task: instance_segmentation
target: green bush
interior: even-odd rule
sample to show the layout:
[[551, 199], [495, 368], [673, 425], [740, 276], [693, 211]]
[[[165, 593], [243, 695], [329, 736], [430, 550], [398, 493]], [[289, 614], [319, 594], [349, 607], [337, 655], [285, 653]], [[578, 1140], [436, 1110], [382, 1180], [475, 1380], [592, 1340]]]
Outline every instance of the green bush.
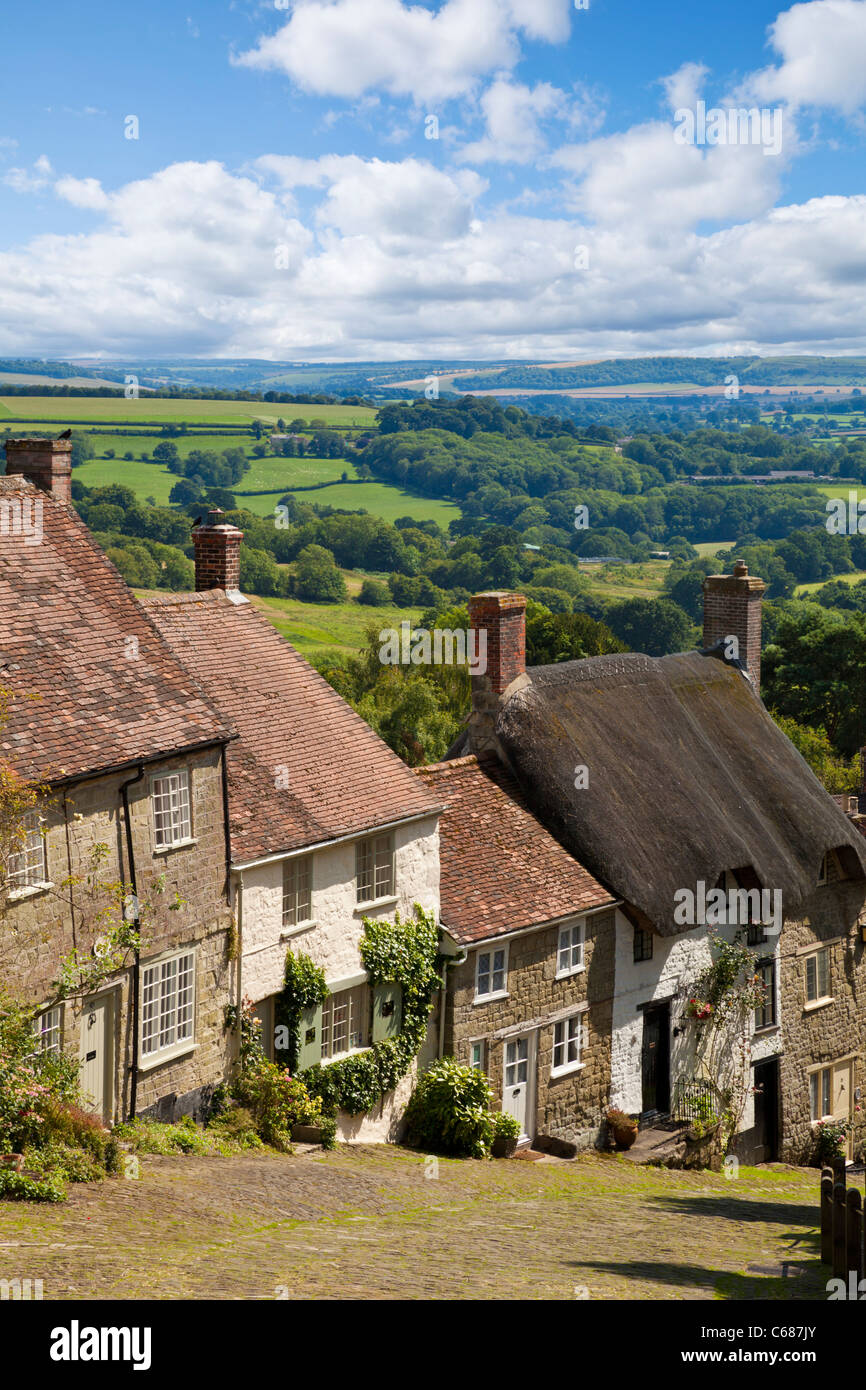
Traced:
[[232, 1087], [235, 1099], [250, 1112], [258, 1133], [265, 1142], [285, 1151], [291, 1151], [291, 1131], [295, 1124], [317, 1125], [322, 1117], [322, 1102], [317, 1096], [311, 1095], [305, 1084], [275, 1063], [261, 1057], [242, 1072]]
[[499, 1112], [493, 1118], [493, 1140], [500, 1139], [508, 1142], [520, 1139], [521, 1129], [520, 1124], [514, 1116], [506, 1112]]
[[40, 1202], [58, 1203], [64, 1201], [66, 1196], [65, 1187], [61, 1178], [55, 1174], [43, 1179], [34, 1179], [10, 1169], [0, 1168], [0, 1198]]
[[492, 1095], [485, 1074], [479, 1069], [460, 1064], [452, 1058], [444, 1058], [435, 1062], [420, 1076], [406, 1111], [407, 1137], [413, 1146], [460, 1156], [483, 1157], [489, 1155], [495, 1131], [495, 1119], [489, 1108]]

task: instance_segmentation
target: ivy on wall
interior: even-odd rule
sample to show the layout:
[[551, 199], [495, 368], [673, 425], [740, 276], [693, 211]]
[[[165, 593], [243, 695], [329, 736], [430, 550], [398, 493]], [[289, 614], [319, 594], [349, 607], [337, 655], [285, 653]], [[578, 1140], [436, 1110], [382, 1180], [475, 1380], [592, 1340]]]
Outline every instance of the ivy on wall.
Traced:
[[[353, 1115], [370, 1111], [407, 1073], [426, 1036], [432, 995], [441, 984], [438, 927], [434, 916], [415, 903], [412, 917], [404, 920], [397, 911], [393, 922], [363, 918], [363, 934], [359, 946], [362, 963], [372, 986], [398, 986], [402, 995], [399, 1027], [393, 1035], [374, 1042], [372, 1047], [336, 1062], [317, 1062], [299, 1072], [310, 1094], [321, 1098], [325, 1112], [333, 1116], [339, 1109]], [[286, 1060], [291, 1071], [297, 1067], [301, 1051], [301, 1022], [305, 1014], [321, 1005], [328, 995], [323, 973], [307, 956], [287, 952], [285, 986], [277, 1001], [276, 1022], [285, 1026], [288, 1040]]]

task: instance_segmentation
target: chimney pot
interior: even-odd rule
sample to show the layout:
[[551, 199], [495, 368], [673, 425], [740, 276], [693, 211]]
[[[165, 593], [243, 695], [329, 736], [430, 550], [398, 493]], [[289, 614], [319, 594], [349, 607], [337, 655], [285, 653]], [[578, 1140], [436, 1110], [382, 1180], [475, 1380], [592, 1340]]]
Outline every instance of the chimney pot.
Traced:
[[6, 476], [19, 475], [25, 477], [41, 490], [60, 502], [71, 503], [71, 458], [72, 444], [69, 439], [37, 438], [10, 438], [5, 440], [6, 462]]

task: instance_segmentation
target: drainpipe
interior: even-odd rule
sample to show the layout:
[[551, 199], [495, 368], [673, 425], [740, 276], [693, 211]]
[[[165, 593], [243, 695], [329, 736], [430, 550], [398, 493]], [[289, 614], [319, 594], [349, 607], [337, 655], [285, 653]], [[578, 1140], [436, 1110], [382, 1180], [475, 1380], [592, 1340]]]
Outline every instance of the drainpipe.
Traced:
[[243, 871], [238, 871], [236, 896], [237, 910], [236, 914], [237, 936], [237, 1004], [236, 1027], [238, 1046], [238, 1062], [240, 1065], [240, 1058], [242, 1042], [242, 1012], [243, 990], [242, 965], [243, 935]]
[[438, 1053], [440, 1060], [444, 1054], [444, 1042], [447, 990], [447, 972], [450, 965], [461, 965], [468, 959], [468, 950], [462, 947], [458, 954], [452, 958], [444, 960], [442, 978], [443, 982], [440, 994], [440, 1007]]
[[[139, 1054], [139, 1002], [140, 980], [140, 951], [137, 946], [134, 953], [132, 992], [132, 1055], [130, 1085], [130, 1098], [129, 1119], [134, 1120], [136, 1115]], [[137, 774], [122, 784], [120, 790], [124, 814], [128, 863], [131, 888], [136, 907], [134, 923], [137, 932], [140, 932], [140, 916], [138, 904], [138, 893], [128, 792], [130, 786], [142, 781], [144, 774], [144, 764], [139, 762]]]

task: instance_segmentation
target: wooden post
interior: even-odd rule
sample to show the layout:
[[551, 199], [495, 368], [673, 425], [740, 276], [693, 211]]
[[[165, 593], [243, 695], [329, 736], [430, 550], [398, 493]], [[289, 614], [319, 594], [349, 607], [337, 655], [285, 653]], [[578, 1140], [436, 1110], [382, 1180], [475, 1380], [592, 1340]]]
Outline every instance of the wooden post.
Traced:
[[846, 1220], [847, 1216], [846, 1201], [846, 1189], [844, 1184], [837, 1182], [834, 1187], [833, 1216], [833, 1257], [832, 1262], [833, 1276], [847, 1281], [846, 1248]]
[[855, 1188], [847, 1191], [846, 1214], [846, 1280], [853, 1271], [856, 1275], [856, 1285], [859, 1293], [859, 1282], [863, 1276], [863, 1215], [860, 1191]]
[[833, 1189], [834, 1185], [832, 1169], [826, 1167], [822, 1170], [820, 1190], [821, 1234], [821, 1263], [831, 1266], [832, 1260], [833, 1242], [832, 1238], [833, 1220]]
[[834, 1183], [846, 1187], [847, 1171], [847, 1162], [845, 1156], [836, 1156], [831, 1161], [831, 1166], [834, 1176]]

